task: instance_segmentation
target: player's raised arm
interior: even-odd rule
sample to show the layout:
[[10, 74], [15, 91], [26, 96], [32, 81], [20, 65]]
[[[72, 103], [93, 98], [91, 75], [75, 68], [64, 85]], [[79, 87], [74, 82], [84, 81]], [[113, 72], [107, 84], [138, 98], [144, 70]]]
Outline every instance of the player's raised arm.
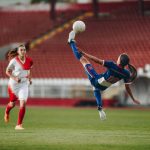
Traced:
[[139, 104], [140, 104], [140, 102], [134, 98], [134, 97], [130, 88], [129, 84], [125, 84], [125, 87], [127, 92], [130, 96], [134, 103]]
[[[104, 60], [102, 60], [94, 56], [87, 53], [83, 51], [81, 51], [82, 55], [83, 55], [89, 59], [95, 62], [96, 63], [100, 64], [101, 65], [105, 64], [104, 63]], [[80, 49], [79, 50], [80, 52]]]

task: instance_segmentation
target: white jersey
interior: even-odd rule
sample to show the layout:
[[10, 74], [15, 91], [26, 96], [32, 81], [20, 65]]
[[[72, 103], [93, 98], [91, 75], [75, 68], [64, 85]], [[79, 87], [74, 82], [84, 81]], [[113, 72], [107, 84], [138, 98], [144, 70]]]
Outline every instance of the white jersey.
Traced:
[[7, 69], [12, 70], [12, 75], [17, 77], [22, 80], [20, 81], [22, 82], [17, 83], [16, 81], [11, 78], [9, 80], [8, 86], [10, 98], [14, 96], [11, 95], [15, 95], [19, 100], [27, 100], [28, 94], [28, 88], [29, 82], [28, 78], [29, 72], [33, 64], [32, 60], [28, 57], [25, 58], [25, 62], [24, 63], [20, 61], [21, 60], [17, 57], [13, 58], [9, 63]]

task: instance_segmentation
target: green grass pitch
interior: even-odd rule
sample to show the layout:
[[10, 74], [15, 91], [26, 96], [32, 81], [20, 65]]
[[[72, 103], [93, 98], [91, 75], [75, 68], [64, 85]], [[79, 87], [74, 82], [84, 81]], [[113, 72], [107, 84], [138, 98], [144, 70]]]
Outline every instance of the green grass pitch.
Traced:
[[150, 150], [150, 109], [145, 110], [123, 109], [112, 109], [106, 108], [105, 111], [107, 114], [107, 121], [100, 121], [97, 109], [89, 108], [71, 108], [35, 107], [29, 107], [28, 106], [24, 122], [25, 131], [15, 131], [14, 129], [17, 119], [18, 112], [18, 108], [15, 108], [11, 113], [10, 123], [6, 124], [4, 123], [3, 118], [4, 111], [4, 107], [0, 107], [0, 150]]

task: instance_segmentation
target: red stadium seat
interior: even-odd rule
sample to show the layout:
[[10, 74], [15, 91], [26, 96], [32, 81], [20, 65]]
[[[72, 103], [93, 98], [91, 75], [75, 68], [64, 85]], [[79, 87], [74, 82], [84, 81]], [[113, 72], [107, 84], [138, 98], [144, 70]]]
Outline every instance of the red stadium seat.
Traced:
[[[131, 59], [131, 63], [138, 67], [143, 67], [150, 62], [149, 55], [150, 57], [150, 41], [149, 43], [150, 31], [149, 29], [150, 25], [150, 16], [140, 16], [135, 9], [125, 9], [113, 13], [107, 17], [102, 17], [98, 19], [90, 18], [85, 20], [87, 27], [86, 32], [83, 33], [76, 37], [77, 44], [86, 51], [102, 59], [116, 60], [118, 56], [122, 53], [128, 53]], [[69, 46], [67, 43], [68, 34], [71, 29], [58, 34], [51, 39], [49, 39], [37, 47], [31, 50], [28, 54], [34, 59], [33, 77], [38, 78], [85, 78], [86, 76], [82, 67], [79, 62], [75, 59]], [[33, 13], [16, 13], [12, 14], [10, 13], [1, 13], [0, 18], [0, 22], [3, 22], [0, 25], [1, 30], [0, 33], [0, 45], [6, 44], [10, 42], [26, 41], [33, 37], [38, 35], [50, 28], [51, 23], [49, 20], [49, 14], [44, 12], [42, 13], [35, 12]], [[3, 77], [5, 77], [3, 69], [5, 69], [7, 62], [5, 61], [0, 61], [0, 71]], [[98, 65], [94, 65], [99, 74], [105, 69]]]

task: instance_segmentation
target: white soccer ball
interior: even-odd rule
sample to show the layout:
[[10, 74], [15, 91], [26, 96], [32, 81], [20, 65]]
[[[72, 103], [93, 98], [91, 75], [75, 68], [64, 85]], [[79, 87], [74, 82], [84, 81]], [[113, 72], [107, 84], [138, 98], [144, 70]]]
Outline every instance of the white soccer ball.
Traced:
[[84, 22], [79, 20], [80, 21], [75, 21], [73, 24], [73, 29], [76, 33], [83, 32], [85, 31], [86, 27], [85, 23]]

